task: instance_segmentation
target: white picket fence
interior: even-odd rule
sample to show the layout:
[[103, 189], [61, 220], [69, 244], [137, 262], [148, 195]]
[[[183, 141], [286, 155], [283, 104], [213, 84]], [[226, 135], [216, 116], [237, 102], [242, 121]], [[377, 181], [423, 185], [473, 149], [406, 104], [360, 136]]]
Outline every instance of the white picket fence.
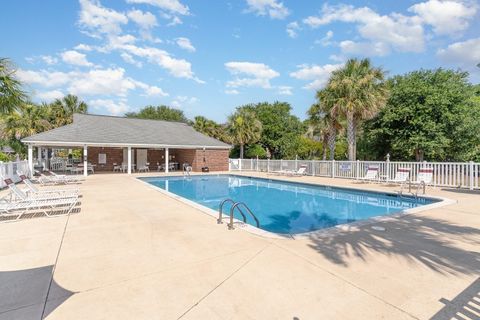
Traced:
[[475, 189], [480, 189], [480, 163], [470, 162], [407, 162], [385, 161], [330, 161], [308, 160], [268, 160], [246, 159], [229, 159], [229, 171], [249, 171], [270, 172], [284, 170], [297, 170], [301, 166], [307, 166], [306, 175], [336, 178], [357, 179], [364, 176], [368, 167], [379, 167], [379, 172], [378, 177], [379, 181], [393, 178], [399, 168], [409, 168], [411, 171], [410, 180], [415, 181], [420, 168], [432, 168], [434, 172], [433, 181], [433, 186]]
[[0, 160], [0, 188], [2, 188], [6, 187], [4, 180], [9, 178], [13, 180], [14, 182], [18, 182], [22, 179], [20, 179], [17, 174], [17, 171], [28, 173], [28, 161], [24, 160], [23, 161], [13, 162], [1, 162]]

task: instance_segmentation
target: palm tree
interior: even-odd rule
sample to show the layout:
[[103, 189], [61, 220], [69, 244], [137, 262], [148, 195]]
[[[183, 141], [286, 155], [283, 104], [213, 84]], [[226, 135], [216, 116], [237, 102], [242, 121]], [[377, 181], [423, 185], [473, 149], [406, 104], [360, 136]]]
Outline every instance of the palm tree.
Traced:
[[317, 123], [321, 124], [323, 128], [323, 134], [324, 152], [323, 159], [326, 160], [326, 146], [328, 146], [330, 156], [330, 160], [334, 160], [337, 133], [341, 130], [341, 125], [339, 119], [339, 107], [336, 105], [335, 92], [331, 90], [328, 87], [316, 92], [317, 103], [310, 108], [308, 112], [311, 119], [316, 119]]
[[73, 121], [73, 113], [87, 113], [88, 107], [86, 103], [82, 101], [75, 95], [68, 94], [61, 99], [56, 99], [50, 106], [52, 115], [54, 119], [55, 126], [60, 126], [72, 123]]
[[48, 112], [44, 106], [38, 106], [31, 103], [27, 103], [20, 107], [19, 110], [8, 115], [4, 119], [3, 139], [8, 140], [10, 139], [19, 140], [24, 137], [28, 136], [51, 129], [53, 126], [48, 120], [47, 112]]
[[346, 118], [347, 126], [348, 156], [350, 161], [356, 160], [356, 133], [359, 123], [364, 120], [373, 118], [377, 114], [379, 110], [385, 106], [388, 94], [387, 86], [384, 80], [385, 72], [380, 68], [373, 67], [368, 59], [356, 60], [358, 59], [349, 59], [346, 63], [344, 67], [333, 72], [327, 86], [333, 93], [331, 97], [333, 103], [340, 113]]
[[240, 158], [243, 159], [244, 153], [244, 148], [245, 144], [249, 144], [257, 142], [260, 139], [262, 131], [262, 124], [257, 118], [254, 112], [244, 108], [238, 108], [234, 114], [229, 117], [228, 122], [228, 128], [231, 135], [232, 141], [240, 146]]
[[15, 78], [15, 74], [16, 70], [12, 66], [11, 61], [5, 58], [0, 58], [0, 114], [8, 114], [16, 110], [25, 102], [26, 96], [24, 92], [21, 88], [21, 83]]

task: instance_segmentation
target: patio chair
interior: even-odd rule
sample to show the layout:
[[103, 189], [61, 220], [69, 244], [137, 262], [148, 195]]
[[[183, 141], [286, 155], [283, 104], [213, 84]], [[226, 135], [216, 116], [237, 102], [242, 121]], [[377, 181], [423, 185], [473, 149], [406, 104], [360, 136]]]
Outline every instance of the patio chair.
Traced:
[[367, 169], [367, 171], [364, 177], [360, 177], [357, 179], [361, 181], [365, 181], [369, 182], [378, 180], [378, 175], [379, 169], [378, 167], [370, 166]]
[[[59, 175], [52, 171], [47, 171], [49, 174], [49, 176], [46, 176], [50, 178], [50, 179], [60, 181], [66, 183], [77, 183], [84, 180], [86, 179], [82, 176], [76, 175], [69, 176], [71, 175]], [[83, 164], [82, 166], [82, 172], [83, 170]], [[87, 172], [88, 170], [88, 165], [87, 167]]]
[[56, 189], [40, 190], [28, 177], [21, 173], [22, 172], [17, 171], [17, 173], [22, 182], [27, 186], [27, 196], [29, 193], [37, 195], [45, 194], [49, 195], [50, 194], [55, 194], [61, 196], [78, 196], [80, 190], [76, 189]]
[[280, 175], [293, 176], [304, 176], [306, 173], [307, 167], [306, 165], [302, 165], [296, 170], [285, 170], [273, 171], [272, 173]]
[[410, 168], [398, 168], [396, 172], [395, 177], [392, 179], [387, 179], [386, 181], [387, 183], [398, 184], [402, 184], [406, 183], [409, 179], [411, 170]]
[[[411, 185], [415, 185], [416, 187], [416, 194], [418, 194], [418, 191], [421, 186], [423, 189], [423, 194], [427, 193], [426, 192], [426, 186], [432, 184], [433, 178], [433, 172], [434, 172], [433, 168], [428, 168], [424, 167], [426, 168], [420, 168], [417, 175], [417, 179], [414, 181], [410, 181], [409, 184], [409, 192], [411, 192]], [[402, 184], [402, 188], [403, 190], [403, 186]]]
[[[68, 198], [63, 198], [41, 199], [31, 199], [16, 201], [8, 200], [4, 198], [0, 199], [0, 216], [17, 216], [15, 220], [19, 219], [26, 213], [31, 210], [37, 210], [43, 212], [47, 217], [58, 216], [57, 214], [53, 215], [51, 214], [55, 208], [64, 207], [67, 209], [64, 214], [69, 214], [78, 202], [78, 198], [72, 197]], [[12, 221], [10, 220], [4, 220], [7, 221]], [[46, 210], [49, 208], [51, 210]]]
[[149, 172], [149, 165], [150, 165], [148, 161], [147, 163], [144, 164], [146, 165], [141, 166], [138, 168], [138, 172]]
[[120, 172], [124, 171], [122, 169], [122, 166], [117, 164], [116, 162], [114, 163], [113, 164], [113, 172], [117, 172], [116, 171]]
[[[67, 198], [78, 198], [78, 194], [72, 193], [65, 193], [61, 194], [48, 192], [28, 193], [22, 190], [10, 179], [4, 179], [5, 184], [7, 185], [11, 192], [11, 195], [13, 195], [14, 200], [20, 200], [24, 201], [31, 200], [47, 200]], [[9, 197], [12, 198], [12, 196]]]
[[165, 165], [164, 163], [160, 164], [161, 163], [157, 162], [157, 171], [164, 171], [165, 169]]

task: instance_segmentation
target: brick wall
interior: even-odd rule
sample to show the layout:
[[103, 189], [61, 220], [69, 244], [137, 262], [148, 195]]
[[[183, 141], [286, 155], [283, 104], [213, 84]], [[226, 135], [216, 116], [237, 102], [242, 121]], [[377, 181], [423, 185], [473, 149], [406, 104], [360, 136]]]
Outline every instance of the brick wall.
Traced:
[[[189, 163], [192, 167], [193, 171], [200, 172], [202, 167], [206, 166], [209, 167], [210, 171], [228, 171], [228, 162], [229, 150], [207, 150], [203, 151], [202, 149], [169, 149], [169, 155], [174, 157], [171, 161], [179, 162], [179, 169], [182, 170], [182, 163]], [[88, 161], [93, 164], [96, 164], [95, 171], [113, 171], [113, 163], [122, 164], [123, 160], [123, 148], [95, 147], [88, 147]], [[157, 171], [157, 163], [163, 164], [165, 161], [165, 151], [157, 149], [148, 149], [147, 154], [147, 160], [150, 164], [150, 170]], [[98, 164], [98, 156], [101, 152], [106, 154], [106, 164], [102, 165]], [[132, 159], [133, 163], [137, 163], [136, 158], [136, 149], [132, 148]]]

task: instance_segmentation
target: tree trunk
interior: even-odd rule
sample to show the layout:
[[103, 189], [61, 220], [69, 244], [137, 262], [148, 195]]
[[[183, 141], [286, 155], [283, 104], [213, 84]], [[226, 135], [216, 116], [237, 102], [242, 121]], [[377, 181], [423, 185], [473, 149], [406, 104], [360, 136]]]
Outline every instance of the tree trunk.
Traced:
[[322, 152], [323, 152], [322, 156], [322, 160], [325, 161], [327, 156], [327, 141], [324, 140], [323, 142], [322, 149], [323, 149]]
[[347, 111], [347, 131], [348, 151], [348, 157], [349, 161], [355, 161], [356, 159], [355, 145], [356, 137], [355, 128], [354, 117], [353, 112], [349, 111], [348, 113]]
[[243, 159], [244, 157], [244, 145], [242, 144], [240, 144], [240, 158]]
[[422, 149], [417, 148], [415, 149], [415, 153], [416, 161], [419, 162], [423, 162], [424, 158], [424, 153]]
[[336, 129], [333, 124], [329, 128], [328, 143], [330, 154], [330, 160], [334, 160], [335, 153], [336, 139]]

